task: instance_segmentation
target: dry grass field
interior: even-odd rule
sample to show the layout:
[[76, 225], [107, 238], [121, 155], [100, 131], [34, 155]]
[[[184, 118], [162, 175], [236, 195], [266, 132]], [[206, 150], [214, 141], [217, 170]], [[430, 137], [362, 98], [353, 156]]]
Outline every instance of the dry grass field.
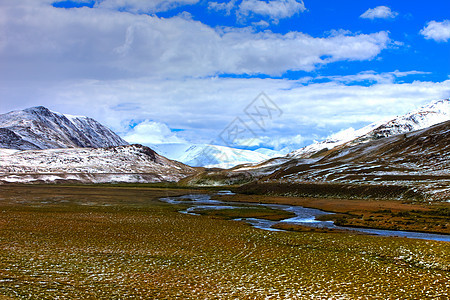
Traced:
[[211, 216], [195, 216], [177, 213], [185, 207], [171, 205], [158, 201], [159, 197], [182, 195], [193, 191], [178, 189], [138, 188], [126, 187], [0, 186], [0, 299], [242, 299], [448, 299], [450, 288], [450, 243], [385, 237], [377, 237], [344, 233], [300, 232], [271, 232], [255, 229], [244, 223], [226, 220]]

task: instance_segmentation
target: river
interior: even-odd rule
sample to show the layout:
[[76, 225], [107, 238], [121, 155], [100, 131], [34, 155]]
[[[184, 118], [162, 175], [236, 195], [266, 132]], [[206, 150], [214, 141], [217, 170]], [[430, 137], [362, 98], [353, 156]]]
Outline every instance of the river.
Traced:
[[[293, 212], [295, 217], [284, 219], [280, 221], [273, 221], [262, 219], [251, 218], [239, 219], [234, 219], [240, 221], [244, 221], [256, 228], [271, 231], [284, 231], [270, 227], [281, 222], [306, 226], [327, 228], [334, 229], [351, 230], [372, 235], [385, 236], [393, 236], [420, 239], [450, 242], [450, 235], [436, 234], [418, 232], [387, 230], [365, 228], [336, 226], [332, 221], [322, 221], [316, 220], [316, 217], [332, 213], [322, 211], [318, 209], [307, 208], [300, 206], [296, 206], [273, 204], [265, 204], [225, 202], [212, 199], [210, 195], [204, 194], [190, 194], [177, 197], [170, 197], [160, 198], [160, 200], [171, 204], [185, 204], [191, 207], [179, 212], [182, 213], [196, 215], [196, 213], [202, 210], [225, 209], [234, 209], [243, 205], [256, 206], [262, 206], [274, 209], [278, 209]], [[222, 195], [226, 194], [233, 195], [228, 191], [221, 191], [217, 194]]]

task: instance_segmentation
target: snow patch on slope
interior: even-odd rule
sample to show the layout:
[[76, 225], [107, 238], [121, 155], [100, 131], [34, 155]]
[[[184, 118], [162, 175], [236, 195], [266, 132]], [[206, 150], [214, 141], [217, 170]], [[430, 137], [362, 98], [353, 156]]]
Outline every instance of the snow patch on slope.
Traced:
[[[196, 172], [193, 168], [159, 155], [149, 148], [141, 145], [132, 145], [104, 148], [79, 148], [13, 151], [5, 149], [0, 149], [0, 181], [13, 182], [23, 182], [39, 180], [46, 181], [54, 181], [59, 179], [70, 180], [81, 178], [88, 182], [109, 182], [113, 181], [130, 182], [146, 182], [177, 181]], [[91, 176], [93, 181], [88, 181]]]
[[445, 99], [430, 103], [405, 115], [396, 117], [389, 120], [377, 122], [373, 123], [358, 130], [350, 129], [345, 130], [333, 135], [321, 142], [316, 142], [310, 145], [290, 153], [287, 157], [294, 158], [306, 158], [320, 151], [329, 150], [341, 145], [351, 142], [352, 145], [366, 142], [399, 134], [426, 128], [442, 122], [450, 120], [450, 99]]
[[87, 117], [67, 115], [51, 111], [43, 106], [39, 106], [23, 110], [15, 111], [0, 115], [0, 147], [22, 150], [33, 150], [59, 148], [90, 147], [94, 148], [127, 145], [129, 144], [112, 131], [93, 119]]
[[230, 168], [240, 164], [254, 163], [269, 159], [273, 156], [279, 156], [280, 154], [275, 151], [267, 149], [269, 151], [262, 150], [263, 154], [257, 151], [245, 150], [216, 145], [200, 144], [190, 144], [179, 143], [175, 144], [157, 144], [149, 145], [160, 154], [165, 156], [171, 159], [179, 161], [194, 167], [221, 168]]

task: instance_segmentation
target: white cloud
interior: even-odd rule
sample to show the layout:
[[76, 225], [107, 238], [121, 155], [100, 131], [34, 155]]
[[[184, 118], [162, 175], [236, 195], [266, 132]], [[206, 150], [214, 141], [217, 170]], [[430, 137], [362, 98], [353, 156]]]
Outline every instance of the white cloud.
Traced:
[[447, 42], [450, 38], [450, 20], [445, 20], [441, 22], [431, 21], [427, 23], [427, 24], [420, 32], [425, 38], [426, 39], [432, 39], [439, 42]]
[[235, 7], [236, 0], [230, 0], [232, 1], [224, 2], [208, 2], [208, 9], [219, 12], [225, 13], [226, 15], [230, 15], [231, 12]]
[[[347, 127], [363, 125], [386, 117], [402, 114], [428, 101], [450, 96], [450, 80], [438, 83], [417, 81], [410, 83], [399, 83], [395, 78], [422, 73], [417, 71], [378, 73], [371, 71], [353, 75], [328, 77], [329, 81], [320, 83], [313, 78], [304, 78], [300, 80], [210, 77], [220, 73], [281, 74], [288, 70], [314, 70], [322, 65], [341, 61], [374, 59], [391, 44], [388, 33], [356, 34], [346, 31], [334, 31], [326, 37], [318, 38], [298, 32], [278, 34], [269, 31], [256, 33], [252, 28], [214, 28], [185, 17], [162, 18], [102, 8], [59, 9], [51, 6], [52, 0], [0, 0], [0, 112], [43, 104], [56, 111], [92, 117], [111, 127], [132, 142], [146, 143], [187, 141], [197, 143], [208, 143], [215, 140], [224, 128], [237, 117], [245, 118], [244, 108], [262, 91], [266, 92], [284, 112], [282, 118], [273, 120], [266, 132], [255, 129], [261, 144], [280, 148], [290, 143], [306, 143], [314, 137], [319, 139]], [[151, 120], [130, 129], [128, 122], [132, 120]], [[369, 85], [354, 85], [359, 81], [371, 81]], [[179, 128], [185, 131], [173, 133], [169, 128]]]
[[[182, 139], [192, 143], [201, 143], [220, 142], [219, 135], [237, 116], [246, 121], [262, 142], [261, 146], [267, 145], [282, 148], [286, 145], [294, 143], [302, 143], [306, 144], [314, 139], [322, 139], [334, 132], [351, 127], [357, 129], [372, 122], [403, 114], [430, 101], [450, 97], [450, 80], [435, 83], [416, 81], [409, 83], [380, 82], [367, 86], [351, 84], [347, 85], [339, 79], [324, 83], [319, 83], [277, 79], [245, 79], [239, 78], [151, 80], [143, 78], [136, 79], [45, 83], [13, 82], [0, 82], [0, 99], [8, 99], [2, 105], [1, 112], [38, 105], [44, 105], [55, 111], [79, 115], [88, 115], [109, 126], [123, 136], [135, 136], [134, 142], [149, 142], [138, 138], [154, 131], [151, 126], [143, 126], [144, 130], [135, 135], [136, 129], [129, 134], [129, 120], [150, 120], [167, 125], [163, 135], [158, 133], [150, 142]], [[246, 117], [244, 109], [262, 90], [283, 110], [282, 117], [272, 119], [264, 132]], [[184, 129], [173, 134], [167, 127]], [[276, 138], [280, 140], [280, 144], [273, 143]], [[293, 138], [281, 140], [284, 136]], [[271, 140], [260, 137], [269, 137]]]
[[183, 143], [187, 142], [184, 139], [180, 138], [173, 132], [170, 129], [166, 124], [145, 120], [137, 125], [124, 136], [125, 140], [130, 143], [149, 144], [174, 143]]
[[378, 73], [374, 71], [367, 71], [361, 72], [357, 74], [352, 75], [334, 76], [319, 76], [315, 79], [328, 79], [336, 82], [349, 83], [365, 82], [380, 83], [393, 83], [399, 78], [405, 77], [413, 75], [421, 75], [430, 74], [430, 72], [415, 71], [411, 71], [401, 72], [397, 70], [392, 72]]
[[263, 28], [269, 27], [270, 24], [267, 22], [263, 20], [261, 20], [257, 22], [252, 22], [252, 25], [256, 27]]
[[270, 1], [258, 0], [243, 0], [239, 6], [238, 14], [242, 16], [248, 16], [252, 14], [272, 18], [270, 19], [276, 20], [291, 17], [296, 14], [302, 12], [306, 10], [305, 6], [302, 0], [299, 1], [295, 0], [274, 0]]
[[360, 18], [364, 18], [373, 20], [379, 18], [384, 19], [395, 18], [398, 14], [397, 12], [391, 11], [390, 7], [384, 6], [378, 6], [372, 9], [369, 9], [360, 16]]
[[279, 75], [288, 70], [313, 70], [319, 66], [339, 61], [372, 59], [389, 46], [390, 40], [387, 32], [351, 35], [342, 33], [323, 38], [318, 38], [299, 32], [280, 34], [269, 32], [255, 32], [250, 28], [212, 28], [200, 22], [181, 17], [161, 18], [97, 8], [62, 9], [38, 2], [7, 1], [9, 6], [2, 5], [2, 33], [0, 37], [0, 58], [2, 62], [0, 77], [4, 79], [84, 78], [103, 79], [107, 78], [166, 77], [207, 76], [224, 73], [233, 74], [260, 74]]
[[334, 140], [348, 140], [352, 138], [352, 137], [354, 138], [356, 130], [354, 128], [350, 127], [337, 132], [330, 135], [327, 139]]
[[196, 4], [200, 0], [152, 0], [148, 1], [138, 0], [102, 0], [97, 2], [96, 7], [101, 8], [113, 9], [115, 10], [119, 9], [135, 13], [152, 13], [166, 11], [175, 8], [179, 6], [190, 5]]

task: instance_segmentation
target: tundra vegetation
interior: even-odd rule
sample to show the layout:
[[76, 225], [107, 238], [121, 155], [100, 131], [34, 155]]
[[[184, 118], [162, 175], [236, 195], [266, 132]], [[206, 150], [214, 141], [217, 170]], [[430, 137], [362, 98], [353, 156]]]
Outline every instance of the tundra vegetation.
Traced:
[[118, 299], [133, 298], [156, 299], [203, 299], [207, 298], [240, 299], [322, 299], [364, 298], [397, 299], [447, 299], [450, 288], [450, 243], [389, 237], [379, 237], [337, 232], [272, 232], [260, 230], [243, 223], [207, 215], [197, 216], [177, 213], [187, 205], [172, 205], [157, 200], [162, 197], [209, 191], [162, 188], [106, 186], [40, 186], [0, 186], [0, 295], [0, 299], [18, 298], [37, 299], [73, 298], [80, 299]]

